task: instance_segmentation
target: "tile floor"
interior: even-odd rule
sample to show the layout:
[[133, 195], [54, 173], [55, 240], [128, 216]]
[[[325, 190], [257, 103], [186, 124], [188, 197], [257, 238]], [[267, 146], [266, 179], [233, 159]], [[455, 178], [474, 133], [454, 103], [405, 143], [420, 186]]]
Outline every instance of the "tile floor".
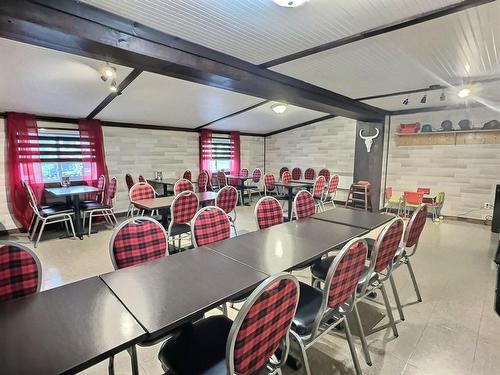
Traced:
[[[373, 363], [372, 368], [366, 365], [357, 339], [358, 354], [365, 374], [454, 374], [500, 374], [500, 357], [497, 352], [500, 345], [500, 319], [493, 310], [493, 306], [496, 270], [492, 261], [499, 235], [492, 234], [488, 226], [452, 221], [435, 224], [429, 220], [422, 236], [417, 254], [412, 261], [423, 298], [423, 303], [417, 303], [408, 273], [404, 267], [397, 270], [395, 276], [406, 317], [404, 322], [398, 321], [399, 338], [394, 338], [388, 329], [367, 336]], [[36, 252], [40, 257], [43, 269], [43, 280], [42, 289], [47, 289], [113, 270], [108, 251], [108, 243], [112, 230], [101, 227], [98, 233], [82, 240], [58, 239], [55, 234], [48, 234], [49, 239], [42, 240]], [[341, 332], [335, 331], [322, 340], [308, 352], [313, 374], [354, 374], [347, 344]], [[160, 345], [138, 349], [141, 374], [163, 374], [156, 356]], [[237, 207], [237, 225], [240, 233], [257, 230], [252, 207]], [[361, 312], [364, 323], [382, 320], [378, 325], [384, 325], [383, 307], [379, 298], [371, 303], [364, 305]], [[115, 358], [116, 374], [130, 374], [128, 354], [122, 353]], [[107, 374], [107, 362], [105, 361], [83, 372], [87, 374]], [[309, 282], [308, 270], [296, 274], [302, 281]], [[286, 368], [284, 373], [288, 375], [306, 373]], [[27, 236], [21, 235], [13, 238], [28, 244]], [[233, 318], [237, 311], [231, 310]]]

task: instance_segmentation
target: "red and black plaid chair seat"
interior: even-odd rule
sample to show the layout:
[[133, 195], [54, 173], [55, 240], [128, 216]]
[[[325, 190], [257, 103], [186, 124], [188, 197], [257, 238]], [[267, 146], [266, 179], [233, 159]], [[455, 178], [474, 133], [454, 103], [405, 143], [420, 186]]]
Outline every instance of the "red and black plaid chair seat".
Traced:
[[305, 190], [301, 190], [303, 191], [298, 192], [295, 197], [293, 206], [296, 219], [300, 219], [305, 218], [314, 215], [316, 210], [316, 204], [312, 194]]
[[174, 188], [174, 194], [177, 195], [182, 192], [185, 191], [190, 191], [194, 192], [194, 187], [190, 180], [183, 178], [182, 178], [175, 183]]
[[302, 172], [300, 168], [296, 167], [292, 169], [292, 178], [293, 180], [297, 180], [301, 179], [302, 175]]
[[206, 192], [207, 190], [208, 176], [207, 172], [203, 170], [204, 171], [201, 171], [198, 177], [198, 191], [201, 192]]
[[415, 210], [415, 211], [410, 219], [407, 232], [407, 237], [405, 243], [405, 247], [411, 247], [417, 244], [426, 222], [428, 210], [426, 205], [422, 205], [419, 210]]
[[0, 242], [0, 302], [25, 296], [36, 292], [40, 289], [41, 271], [40, 262], [34, 253], [29, 249], [25, 247], [9, 241]]
[[307, 168], [305, 171], [304, 175], [305, 179], [310, 180], [314, 180], [315, 176], [315, 170], [312, 168]]
[[118, 227], [113, 234], [110, 241], [110, 255], [115, 269], [119, 269], [128, 267], [160, 258], [167, 255], [167, 239], [165, 231], [160, 223], [151, 218], [145, 217], [137, 217], [126, 220]]
[[[271, 358], [279, 348], [282, 353], [287, 351], [283, 345], [295, 313], [298, 299], [298, 284], [295, 278], [290, 275], [280, 274], [269, 278], [260, 285], [249, 297], [239, 312], [234, 322], [224, 316], [215, 316], [203, 319], [185, 328], [177, 335], [163, 344], [159, 354], [159, 358], [164, 369], [170, 368], [175, 374], [228, 374], [243, 374], [248, 375], [257, 373], [268, 365]], [[283, 358], [280, 363], [273, 366], [281, 367], [287, 358]], [[232, 361], [227, 360], [232, 357]]]
[[154, 190], [151, 185], [148, 184], [144, 182], [139, 182], [135, 184], [134, 184], [130, 190], [129, 193], [130, 198], [131, 202], [132, 202], [145, 199], [152, 199], [156, 196]]
[[330, 171], [328, 169], [324, 168], [319, 171], [318, 176], [323, 176], [325, 179], [325, 181], [329, 181], [330, 179]]
[[196, 246], [202, 246], [226, 239], [230, 237], [230, 221], [225, 212], [220, 208], [212, 206], [208, 206], [200, 210], [195, 216], [191, 225], [191, 230], [193, 245]]
[[259, 229], [263, 229], [279, 224], [283, 223], [283, 210], [279, 202], [273, 197], [268, 196], [260, 199], [257, 203], [255, 209], [255, 215]]
[[235, 187], [230, 186], [226, 186], [219, 190], [217, 195], [215, 205], [223, 210], [227, 214], [231, 213], [235, 208], [237, 204], [238, 198], [238, 192]]
[[190, 181], [191, 181], [192, 177], [192, 174], [190, 170], [186, 170], [183, 174], [183, 177], [182, 178], [187, 180]]

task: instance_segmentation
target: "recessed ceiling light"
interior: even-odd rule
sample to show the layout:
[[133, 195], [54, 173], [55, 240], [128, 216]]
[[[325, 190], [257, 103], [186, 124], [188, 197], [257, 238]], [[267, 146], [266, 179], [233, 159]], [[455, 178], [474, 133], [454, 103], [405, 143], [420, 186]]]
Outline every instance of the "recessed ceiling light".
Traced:
[[458, 92], [458, 96], [461, 98], [466, 98], [471, 92], [472, 91], [468, 88], [463, 88]]
[[285, 104], [279, 103], [271, 106], [271, 109], [277, 114], [281, 114], [285, 112], [287, 108], [287, 105]]
[[298, 7], [304, 4], [310, 0], [273, 0], [277, 5], [285, 7]]

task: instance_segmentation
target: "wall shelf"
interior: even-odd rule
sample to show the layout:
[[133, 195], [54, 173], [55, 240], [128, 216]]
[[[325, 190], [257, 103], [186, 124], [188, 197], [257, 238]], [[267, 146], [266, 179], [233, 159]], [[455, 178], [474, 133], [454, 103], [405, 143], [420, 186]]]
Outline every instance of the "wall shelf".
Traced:
[[396, 145], [401, 146], [428, 145], [453, 145], [476, 144], [500, 144], [500, 129], [471, 129], [469, 130], [441, 131], [418, 133], [396, 133]]

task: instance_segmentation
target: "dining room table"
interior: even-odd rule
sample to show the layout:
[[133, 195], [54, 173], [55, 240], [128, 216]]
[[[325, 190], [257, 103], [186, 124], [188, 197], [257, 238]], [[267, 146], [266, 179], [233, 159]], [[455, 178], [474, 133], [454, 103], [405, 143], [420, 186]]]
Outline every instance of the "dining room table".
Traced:
[[[245, 189], [247, 189], [245, 182], [250, 179], [252, 179], [252, 176], [231, 175], [226, 175], [227, 180], [229, 185], [233, 186], [241, 192], [241, 204], [244, 206], [249, 206], [250, 204], [245, 202], [244, 193]], [[231, 180], [237, 180], [238, 182], [237, 184], [233, 184]]]
[[[165, 197], [169, 196], [170, 192], [174, 193], [173, 190], [175, 183], [181, 178], [170, 178], [166, 177], [168, 178], [156, 179], [148, 179], [146, 180], [150, 185], [155, 186], [162, 186], [163, 191], [163, 195], [161, 196]], [[195, 182], [191, 181], [193, 184], [197, 184], [196, 180]], [[169, 188], [171, 185], [172, 189], [170, 191]]]
[[56, 197], [64, 197], [71, 201], [74, 211], [74, 222], [75, 232], [76, 236], [82, 240], [84, 235], [83, 231], [81, 215], [80, 208], [80, 196], [86, 194], [93, 193], [97, 193], [102, 192], [97, 187], [84, 185], [73, 185], [75, 186], [61, 187], [45, 188], [45, 191], [52, 195]]
[[287, 220], [290, 221], [292, 220], [293, 202], [294, 197], [293, 193], [293, 189], [305, 189], [309, 186], [310, 182], [309, 180], [304, 180], [308, 182], [288, 182], [288, 183], [280, 181], [275, 182], [275, 186], [285, 188], [287, 191], [288, 210], [287, 215]]
[[371, 212], [351, 208], [337, 207], [332, 209], [317, 213], [311, 216], [311, 218], [324, 221], [365, 229], [370, 231], [389, 222], [395, 218], [396, 216], [383, 213]]

